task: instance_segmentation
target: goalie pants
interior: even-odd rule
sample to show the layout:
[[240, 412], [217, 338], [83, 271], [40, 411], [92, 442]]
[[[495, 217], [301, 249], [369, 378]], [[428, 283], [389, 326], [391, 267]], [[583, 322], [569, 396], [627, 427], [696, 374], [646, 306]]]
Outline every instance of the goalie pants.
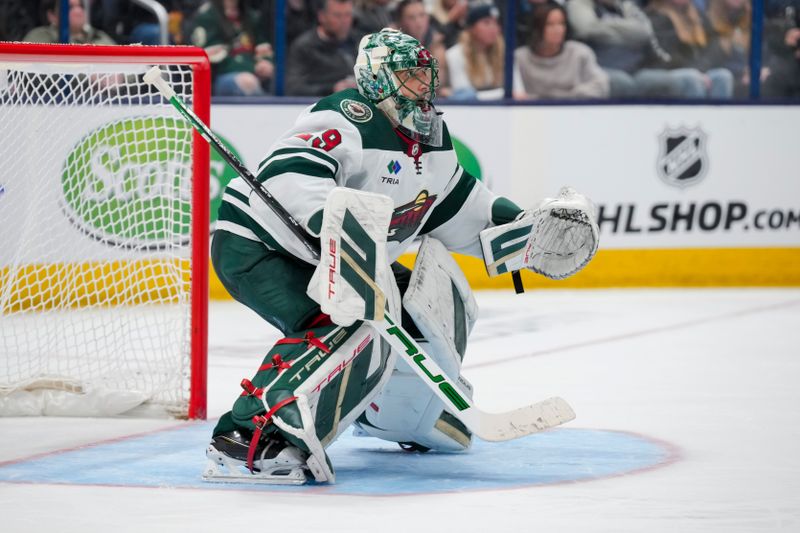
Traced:
[[[266, 414], [265, 406], [259, 397], [262, 389], [268, 388], [265, 400], [272, 406], [289, 401], [299, 385], [320, 372], [328, 376], [323, 366], [328, 359], [327, 354], [337, 350], [346, 350], [348, 355], [337, 367], [332, 368], [330, 378], [321, 388], [317, 385], [314, 409], [315, 432], [324, 446], [336, 437], [339, 423], [352, 419], [363, 411], [363, 399], [377, 393], [376, 388], [386, 382], [386, 365], [390, 349], [380, 338], [366, 334], [371, 328], [358, 322], [345, 328], [332, 324], [327, 316], [321, 313], [319, 305], [306, 295], [306, 288], [314, 270], [314, 266], [267, 248], [262, 244], [225, 231], [217, 231], [214, 235], [211, 248], [212, 264], [222, 284], [234, 299], [245, 305], [282, 332], [285, 337], [270, 349], [252, 380], [243, 384], [244, 392], [235, 402], [231, 411], [222, 416], [214, 430], [214, 436], [241, 428], [255, 430], [259, 416]], [[301, 427], [303, 423], [301, 413], [292, 403], [280, 409], [280, 417], [291, 427]], [[411, 271], [395, 263], [392, 268], [401, 292], [407, 288]], [[415, 338], [421, 335], [405, 311], [402, 318], [403, 325]], [[280, 431], [293, 444], [307, 450], [309, 446], [290, 432]], [[278, 431], [274, 424], [264, 431]], [[345, 364], [349, 367], [347, 373], [342, 370]]]

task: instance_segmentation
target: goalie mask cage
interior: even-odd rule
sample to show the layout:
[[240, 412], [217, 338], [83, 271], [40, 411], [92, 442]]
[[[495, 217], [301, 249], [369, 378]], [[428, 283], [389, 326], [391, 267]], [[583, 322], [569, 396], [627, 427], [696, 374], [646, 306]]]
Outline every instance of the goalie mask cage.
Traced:
[[209, 206], [209, 145], [141, 78], [152, 65], [160, 65], [180, 97], [191, 104], [196, 114], [208, 124], [210, 103], [210, 68], [204, 51], [189, 47], [60, 45], [0, 43], [0, 286], [0, 416], [29, 415], [108, 416], [124, 413], [200, 418], [206, 417], [206, 380]]

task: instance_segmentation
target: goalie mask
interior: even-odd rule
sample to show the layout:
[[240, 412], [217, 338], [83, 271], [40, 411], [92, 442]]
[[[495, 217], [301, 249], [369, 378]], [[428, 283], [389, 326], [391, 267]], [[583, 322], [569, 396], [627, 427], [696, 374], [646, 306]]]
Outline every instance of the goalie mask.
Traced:
[[439, 81], [437, 60], [415, 39], [399, 31], [386, 28], [379, 32], [367, 35], [361, 41], [354, 70], [359, 92], [382, 110], [396, 128], [413, 140], [436, 147], [441, 146], [442, 122], [441, 115], [432, 104]]

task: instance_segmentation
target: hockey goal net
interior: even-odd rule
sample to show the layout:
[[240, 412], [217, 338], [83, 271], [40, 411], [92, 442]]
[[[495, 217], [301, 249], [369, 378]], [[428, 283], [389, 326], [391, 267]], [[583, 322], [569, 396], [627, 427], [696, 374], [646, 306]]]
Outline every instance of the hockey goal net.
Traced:
[[203, 50], [185, 47], [95, 46], [0, 43], [0, 269], [0, 416], [33, 415], [109, 416], [124, 413], [163, 413], [178, 417], [205, 418], [206, 405], [206, 330], [209, 211], [209, 146], [141, 78], [152, 65], [160, 65], [178, 93], [206, 123], [209, 118], [209, 65]]

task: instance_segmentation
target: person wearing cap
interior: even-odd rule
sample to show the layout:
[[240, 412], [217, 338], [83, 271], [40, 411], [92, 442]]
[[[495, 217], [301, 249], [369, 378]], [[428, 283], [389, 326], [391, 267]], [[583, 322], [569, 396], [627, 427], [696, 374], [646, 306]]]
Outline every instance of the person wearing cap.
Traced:
[[[504, 63], [505, 43], [500, 25], [498, 8], [492, 2], [470, 5], [466, 20], [467, 28], [462, 32], [457, 44], [446, 51], [446, 58], [449, 69], [449, 81], [453, 99], [474, 99], [489, 100], [502, 98], [504, 91]], [[518, 82], [514, 88], [514, 96], [524, 97], [524, 91]]]

